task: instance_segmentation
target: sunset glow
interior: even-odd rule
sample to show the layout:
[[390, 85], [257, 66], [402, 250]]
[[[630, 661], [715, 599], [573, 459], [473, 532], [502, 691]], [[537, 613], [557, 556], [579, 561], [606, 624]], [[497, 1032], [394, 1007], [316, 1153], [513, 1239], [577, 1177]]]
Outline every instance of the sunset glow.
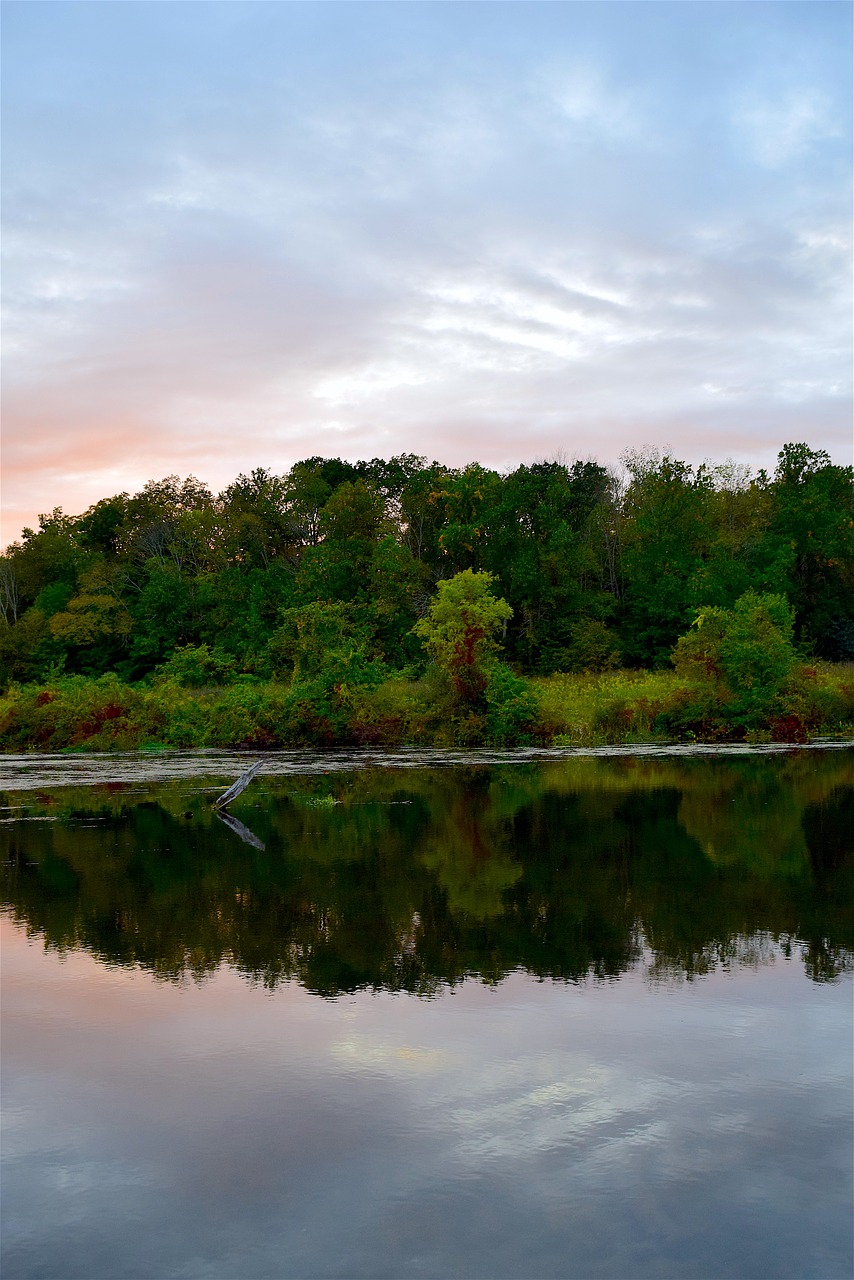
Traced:
[[851, 6], [813, 0], [790, 4], [507, 4], [5, 3], [4, 38], [4, 238], [3, 545], [56, 505], [76, 514], [98, 499], [171, 473], [195, 473], [215, 490], [257, 465], [280, 472], [313, 453], [356, 459], [413, 452], [457, 466], [474, 459], [499, 469], [557, 453], [614, 463], [626, 447], [670, 445], [686, 461], [731, 458], [770, 469], [783, 442], [802, 439], [840, 463], [851, 462]]

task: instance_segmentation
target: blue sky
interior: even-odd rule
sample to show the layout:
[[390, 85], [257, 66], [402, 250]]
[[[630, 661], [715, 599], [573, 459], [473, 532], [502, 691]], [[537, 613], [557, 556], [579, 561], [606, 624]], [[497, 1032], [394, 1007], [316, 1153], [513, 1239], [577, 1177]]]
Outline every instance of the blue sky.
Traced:
[[625, 447], [671, 446], [679, 456], [771, 466], [782, 443], [799, 439], [851, 461], [851, 7], [846, 3], [602, 3], [560, 4], [4, 3], [4, 541], [56, 504], [76, 513], [98, 498], [172, 472], [193, 472], [216, 487], [258, 464], [282, 470], [311, 453], [358, 458], [412, 451], [456, 465], [474, 459], [502, 468], [548, 455], [616, 461]]

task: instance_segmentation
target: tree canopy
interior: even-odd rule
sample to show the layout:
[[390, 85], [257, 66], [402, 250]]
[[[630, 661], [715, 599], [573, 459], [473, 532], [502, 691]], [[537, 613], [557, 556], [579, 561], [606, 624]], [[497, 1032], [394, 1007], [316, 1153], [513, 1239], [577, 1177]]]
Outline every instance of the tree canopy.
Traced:
[[[51, 670], [97, 676], [113, 671], [131, 682], [147, 676], [190, 646], [207, 646], [217, 669], [267, 677], [283, 672], [282, 627], [308, 637], [320, 615], [298, 613], [324, 603], [352, 632], [349, 649], [394, 670], [410, 669], [445, 654], [439, 620], [451, 583], [488, 583], [492, 602], [501, 602], [502, 654], [515, 671], [527, 674], [667, 665], [672, 648], [700, 610], [732, 610], [748, 592], [778, 594], [792, 611], [792, 641], [804, 657], [854, 660], [854, 469], [833, 464], [825, 453], [798, 442], [782, 448], [773, 477], [729, 463], [693, 467], [668, 453], [629, 453], [617, 472], [590, 461], [538, 461], [502, 474], [475, 463], [455, 469], [412, 455], [358, 462], [311, 457], [279, 476], [261, 467], [239, 476], [218, 495], [193, 476], [150, 481], [139, 493], [107, 496], [77, 517], [53, 509], [0, 556], [0, 672], [5, 682], [40, 680]], [[477, 643], [489, 648], [491, 621]]]

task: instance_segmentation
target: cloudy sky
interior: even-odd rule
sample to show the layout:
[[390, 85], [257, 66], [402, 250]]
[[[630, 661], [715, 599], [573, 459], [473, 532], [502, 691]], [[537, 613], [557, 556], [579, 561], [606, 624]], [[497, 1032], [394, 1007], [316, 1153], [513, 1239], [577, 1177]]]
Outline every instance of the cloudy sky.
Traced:
[[454, 465], [475, 459], [500, 468], [558, 453], [614, 462], [626, 447], [671, 445], [680, 456], [771, 466], [782, 443], [800, 439], [851, 462], [851, 7], [846, 3], [241, 3], [13, 3], [4, 3], [4, 222], [3, 541], [56, 505], [76, 514], [98, 498], [173, 472], [194, 473], [216, 488], [258, 464], [281, 471], [308, 454], [355, 458], [415, 451]]

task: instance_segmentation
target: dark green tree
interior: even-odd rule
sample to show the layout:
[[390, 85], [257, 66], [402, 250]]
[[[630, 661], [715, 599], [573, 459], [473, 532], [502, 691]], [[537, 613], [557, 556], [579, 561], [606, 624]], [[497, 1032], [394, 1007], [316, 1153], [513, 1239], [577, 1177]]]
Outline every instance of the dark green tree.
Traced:
[[709, 509], [712, 486], [708, 474], [670, 456], [650, 452], [624, 455], [630, 479], [625, 498], [622, 532], [622, 568], [624, 584], [623, 617], [621, 629], [623, 648], [630, 661], [638, 665], [665, 664], [677, 637], [690, 626], [693, 607], [694, 584], [709, 550], [712, 534]]

